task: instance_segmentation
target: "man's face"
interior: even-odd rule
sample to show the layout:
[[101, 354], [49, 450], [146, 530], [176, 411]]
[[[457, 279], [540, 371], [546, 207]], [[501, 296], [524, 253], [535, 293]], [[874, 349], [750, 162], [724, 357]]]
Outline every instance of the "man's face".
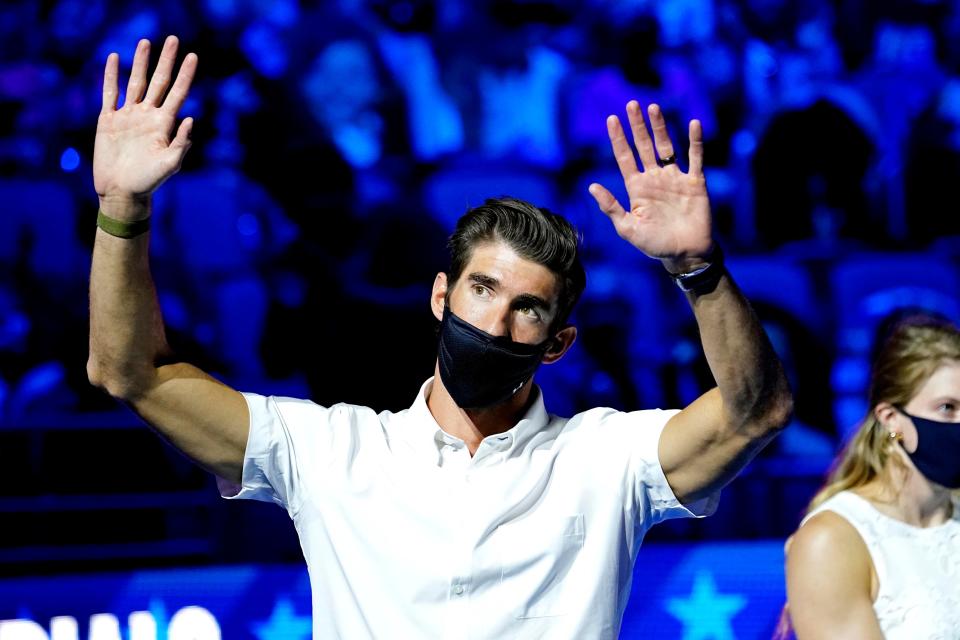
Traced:
[[[454, 314], [478, 328], [494, 336], [509, 336], [516, 342], [536, 344], [550, 337], [550, 328], [557, 314], [560, 289], [559, 278], [546, 267], [521, 257], [504, 242], [492, 241], [476, 246], [457, 283], [447, 283], [445, 274], [439, 274], [434, 286], [434, 314], [438, 312], [438, 303], [444, 298]], [[443, 315], [440, 304], [438, 319]]]

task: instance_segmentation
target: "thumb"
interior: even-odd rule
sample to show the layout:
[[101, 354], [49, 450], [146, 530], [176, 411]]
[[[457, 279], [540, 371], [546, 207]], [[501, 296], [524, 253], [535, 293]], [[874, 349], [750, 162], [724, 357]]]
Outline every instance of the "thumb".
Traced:
[[181, 123], [174, 138], [170, 144], [170, 149], [174, 151], [181, 157], [191, 145], [190, 134], [191, 136], [194, 121], [192, 117], [186, 117]]
[[627, 213], [611, 192], [601, 185], [597, 183], [593, 183], [588, 187], [589, 193], [593, 196], [602, 212], [605, 214], [615, 223]]
[[180, 125], [174, 138], [171, 142], [168, 148], [168, 152], [172, 155], [171, 159], [177, 168], [179, 168], [187, 151], [190, 147], [192, 143], [190, 136], [194, 122], [192, 117], [188, 117], [183, 120]]

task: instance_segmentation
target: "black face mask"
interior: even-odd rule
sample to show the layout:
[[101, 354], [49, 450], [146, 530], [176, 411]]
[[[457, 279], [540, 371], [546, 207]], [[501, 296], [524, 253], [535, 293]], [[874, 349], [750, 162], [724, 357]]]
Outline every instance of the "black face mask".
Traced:
[[458, 317], [445, 306], [440, 329], [438, 353], [440, 377], [445, 387], [459, 407], [466, 409], [486, 408], [500, 403], [515, 394], [533, 375], [553, 340], [549, 338], [542, 343], [533, 345], [515, 342], [507, 336], [497, 337], [484, 332]]
[[947, 423], [919, 417], [908, 413], [902, 409], [898, 409], [913, 421], [918, 434], [918, 445], [915, 453], [906, 452], [916, 467], [925, 477], [933, 482], [950, 489], [960, 489], [960, 423]]

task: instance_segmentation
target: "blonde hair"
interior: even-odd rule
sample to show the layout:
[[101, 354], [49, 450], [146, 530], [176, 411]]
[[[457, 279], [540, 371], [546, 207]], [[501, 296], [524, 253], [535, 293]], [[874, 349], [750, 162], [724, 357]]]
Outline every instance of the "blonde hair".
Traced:
[[824, 486], [815, 494], [808, 508], [808, 513], [837, 493], [865, 485], [882, 474], [889, 462], [899, 462], [899, 458], [892, 458], [889, 435], [873, 412], [879, 403], [884, 402], [901, 407], [908, 403], [938, 368], [948, 361], [960, 361], [960, 328], [950, 323], [930, 316], [918, 315], [902, 319], [889, 333], [878, 352], [873, 365], [869, 394], [870, 411], [835, 461]]

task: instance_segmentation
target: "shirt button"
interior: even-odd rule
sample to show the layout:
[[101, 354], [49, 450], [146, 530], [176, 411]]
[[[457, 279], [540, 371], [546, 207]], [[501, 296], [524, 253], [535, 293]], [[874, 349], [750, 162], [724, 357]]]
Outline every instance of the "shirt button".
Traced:
[[459, 584], [454, 587], [454, 593], [458, 595], [464, 594], [463, 593], [465, 588], [461, 585]]

